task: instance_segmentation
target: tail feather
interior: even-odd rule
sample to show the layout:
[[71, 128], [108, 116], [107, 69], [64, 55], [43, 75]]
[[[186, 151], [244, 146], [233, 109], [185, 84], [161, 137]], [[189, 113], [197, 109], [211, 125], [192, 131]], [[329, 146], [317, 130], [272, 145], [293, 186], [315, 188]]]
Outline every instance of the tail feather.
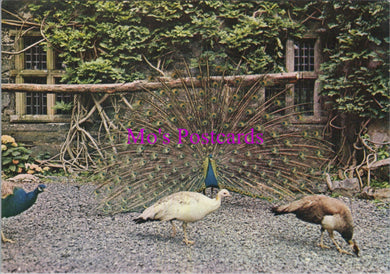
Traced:
[[134, 218], [133, 221], [137, 224], [139, 224], [147, 222], [156, 221], [161, 221], [157, 219], [153, 219], [149, 218], [145, 219], [141, 217], [136, 217], [138, 218]]

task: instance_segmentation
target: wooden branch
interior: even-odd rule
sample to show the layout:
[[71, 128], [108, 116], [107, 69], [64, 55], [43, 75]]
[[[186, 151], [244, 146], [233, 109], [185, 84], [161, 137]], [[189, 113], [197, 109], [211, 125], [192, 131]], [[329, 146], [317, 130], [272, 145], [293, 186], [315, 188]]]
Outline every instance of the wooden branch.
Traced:
[[[31, 92], [54, 93], [122, 93], [138, 91], [147, 89], [152, 90], [163, 88], [165, 85], [171, 88], [177, 88], [182, 87], [184, 82], [187, 86], [192, 84], [196, 87], [201, 87], [203, 81], [192, 77], [187, 77], [181, 79], [163, 78], [159, 78], [160, 82], [150, 82], [142, 80], [136, 81], [130, 83], [108, 84], [48, 84], [50, 85], [42, 84], [2, 84], [1, 86], [2, 92]], [[227, 83], [233, 85], [237, 85], [237, 79], [241, 85], [251, 85], [256, 81], [263, 78], [265, 81], [280, 80], [293, 80], [302, 79], [302, 73], [296, 72], [292, 72], [290, 73], [258, 74], [254, 75], [228, 76], [212, 76], [209, 78], [213, 81], [219, 81], [223, 80]]]
[[44, 39], [42, 39], [38, 41], [23, 49], [19, 51], [15, 52], [2, 51], [3, 54], [16, 55], [20, 54], [39, 44], [44, 41], [46, 40]]

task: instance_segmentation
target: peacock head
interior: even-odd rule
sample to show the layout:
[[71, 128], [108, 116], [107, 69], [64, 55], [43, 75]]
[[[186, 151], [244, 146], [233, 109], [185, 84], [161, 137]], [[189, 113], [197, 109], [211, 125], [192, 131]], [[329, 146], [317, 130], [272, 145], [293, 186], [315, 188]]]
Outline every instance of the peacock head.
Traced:
[[38, 193], [44, 192], [44, 189], [47, 187], [43, 184], [39, 184], [41, 185], [38, 185], [37, 189]]

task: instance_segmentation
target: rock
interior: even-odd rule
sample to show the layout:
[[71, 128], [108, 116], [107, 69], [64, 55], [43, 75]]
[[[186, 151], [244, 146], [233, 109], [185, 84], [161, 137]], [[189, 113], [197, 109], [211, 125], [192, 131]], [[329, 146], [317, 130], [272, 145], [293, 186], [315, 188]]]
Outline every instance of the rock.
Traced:
[[369, 199], [375, 199], [385, 201], [390, 201], [390, 188], [375, 188], [366, 186], [362, 191], [359, 196], [360, 198]]

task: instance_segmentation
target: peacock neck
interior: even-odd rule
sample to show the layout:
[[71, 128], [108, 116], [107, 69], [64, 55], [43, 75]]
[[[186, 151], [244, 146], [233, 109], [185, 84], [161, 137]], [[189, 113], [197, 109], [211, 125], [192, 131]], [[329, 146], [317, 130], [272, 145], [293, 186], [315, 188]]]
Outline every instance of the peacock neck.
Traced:
[[39, 194], [39, 190], [38, 189], [34, 189], [36, 190], [27, 193], [26, 196], [25, 203], [25, 207], [26, 209], [30, 207], [36, 202], [38, 194]]

